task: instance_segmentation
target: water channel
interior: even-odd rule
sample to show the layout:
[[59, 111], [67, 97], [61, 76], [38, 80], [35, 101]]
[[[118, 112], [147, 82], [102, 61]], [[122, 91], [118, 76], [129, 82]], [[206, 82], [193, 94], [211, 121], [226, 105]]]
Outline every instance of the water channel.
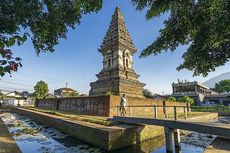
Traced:
[[[18, 115], [13, 113], [3, 113], [5, 114], [0, 114], [0, 116], [15, 140], [17, 144], [23, 153], [107, 153], [100, 149], [86, 144], [59, 131], [47, 126], [38, 124], [32, 120], [23, 116]], [[118, 150], [111, 152], [112, 153], [165, 153], [164, 137], [158, 137], [153, 139], [140, 143]], [[186, 143], [182, 143], [182, 153], [203, 153], [204, 149], [204, 146], [199, 146]]]

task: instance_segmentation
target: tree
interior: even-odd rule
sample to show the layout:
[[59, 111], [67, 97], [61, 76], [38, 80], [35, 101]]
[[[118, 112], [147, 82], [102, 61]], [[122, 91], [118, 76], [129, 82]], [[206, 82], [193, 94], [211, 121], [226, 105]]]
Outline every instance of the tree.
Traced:
[[54, 52], [54, 46], [58, 44], [59, 40], [62, 38], [66, 38], [66, 33], [68, 32], [68, 28], [75, 28], [75, 24], [80, 24], [80, 20], [83, 14], [86, 14], [92, 12], [96, 12], [101, 9], [102, 5], [102, 0], [61, 0], [57, 1], [51, 0], [32, 0], [28, 1], [22, 0], [0, 0], [0, 22], [1, 20], [0, 29], [0, 54], [2, 59], [0, 59], [0, 75], [3, 76], [7, 73], [11, 73], [13, 71], [17, 71], [17, 68], [21, 66], [21, 59], [17, 57], [15, 59], [13, 56], [13, 52], [9, 48], [15, 45], [22, 45], [30, 36], [37, 55], [41, 52]]
[[41, 80], [42, 81], [36, 82], [38, 83], [34, 86], [35, 94], [35, 95], [37, 99], [41, 99], [45, 98], [48, 94], [48, 92], [49, 92], [47, 83]]
[[149, 19], [153, 18], [165, 13], [169, 13], [169, 17], [164, 21], [164, 28], [160, 30], [160, 35], [155, 41], [142, 51], [140, 57], [145, 57], [151, 55], [155, 55], [159, 54], [164, 51], [175, 51], [179, 45], [187, 45], [189, 46], [187, 50], [183, 55], [184, 62], [177, 67], [177, 70], [187, 69], [193, 72], [194, 75], [198, 75], [202, 74], [204, 76], [208, 75], [208, 73], [215, 70], [215, 68], [223, 65], [230, 60], [230, 55], [230, 4], [229, 0], [186, 0], [182, 1], [168, 0], [132, 0], [138, 11], [147, 8], [146, 18]]
[[215, 91], [220, 92], [230, 92], [230, 80], [224, 80], [220, 81], [220, 82], [215, 84]]
[[174, 97], [171, 96], [167, 98], [167, 101], [176, 102], [178, 100]]
[[147, 89], [144, 89], [143, 92], [144, 97], [147, 98], [151, 98], [149, 99], [153, 98], [153, 96], [152, 92]]
[[178, 99], [179, 102], [189, 102], [187, 103], [193, 104], [194, 103], [194, 99], [189, 97], [190, 96], [183, 96], [183, 97]]

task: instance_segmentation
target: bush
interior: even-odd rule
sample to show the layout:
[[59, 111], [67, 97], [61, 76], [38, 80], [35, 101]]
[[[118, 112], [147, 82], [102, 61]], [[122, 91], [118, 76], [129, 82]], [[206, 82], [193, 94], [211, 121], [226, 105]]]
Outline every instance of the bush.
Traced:
[[171, 96], [167, 98], [167, 101], [176, 102], [178, 100], [174, 97]]
[[187, 103], [193, 104], [194, 103], [194, 99], [189, 97], [190, 96], [183, 96], [183, 97], [178, 99], [179, 102], [189, 102]]
[[114, 95], [112, 91], [108, 91], [104, 94], [107, 95]]

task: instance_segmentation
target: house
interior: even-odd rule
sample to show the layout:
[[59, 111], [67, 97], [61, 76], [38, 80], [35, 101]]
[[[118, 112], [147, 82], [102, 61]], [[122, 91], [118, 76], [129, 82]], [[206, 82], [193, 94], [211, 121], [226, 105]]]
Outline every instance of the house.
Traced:
[[230, 93], [224, 93], [222, 94], [216, 94], [210, 95], [206, 95], [204, 101], [206, 104], [213, 104], [222, 105], [229, 106], [230, 104]]
[[226, 106], [230, 105], [230, 93], [218, 93], [214, 91], [208, 87], [202, 84], [195, 81], [193, 82], [183, 81], [179, 81], [178, 79], [178, 83], [172, 83], [173, 92], [172, 96], [177, 97], [175, 98], [180, 98], [184, 96], [188, 96], [192, 98], [200, 105], [224, 105]]
[[192, 98], [199, 104], [200, 104], [204, 101], [205, 95], [210, 94], [211, 94], [210, 88], [202, 84], [197, 82], [198, 81], [190, 82], [186, 80], [184, 81], [180, 81], [178, 78], [178, 83], [172, 83], [173, 94], [172, 95], [173, 97], [180, 98], [184, 96], [188, 96]]
[[79, 93], [73, 89], [65, 87], [66, 88], [61, 88], [54, 91], [54, 96], [59, 98], [68, 97], [75, 97], [79, 95]]
[[3, 105], [12, 106], [23, 105], [25, 100], [27, 99], [21, 95], [22, 94], [16, 91], [12, 91], [14, 92], [10, 92], [3, 94], [3, 98], [2, 102], [3, 100]]
[[2, 101], [3, 105], [12, 106], [18, 106], [16, 105], [25, 106], [34, 106], [34, 100], [30, 98], [29, 97], [30, 93], [26, 91], [21, 92], [21, 93], [17, 91], [10, 91], [2, 90], [1, 92], [3, 96], [2, 97]]
[[153, 93], [152, 99], [157, 100], [168, 100], [166, 99], [170, 96], [166, 95], [162, 95], [155, 93], [154, 95]]

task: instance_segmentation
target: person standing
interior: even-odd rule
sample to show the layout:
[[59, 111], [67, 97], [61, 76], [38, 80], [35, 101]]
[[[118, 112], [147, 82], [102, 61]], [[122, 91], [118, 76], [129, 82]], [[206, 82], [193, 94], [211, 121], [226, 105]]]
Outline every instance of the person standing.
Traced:
[[0, 101], [0, 109], [2, 109], [2, 103], [3, 103], [1, 99]]
[[128, 106], [128, 102], [126, 97], [124, 93], [121, 98], [120, 104], [120, 108], [121, 116], [125, 116], [126, 114], [126, 107]]

